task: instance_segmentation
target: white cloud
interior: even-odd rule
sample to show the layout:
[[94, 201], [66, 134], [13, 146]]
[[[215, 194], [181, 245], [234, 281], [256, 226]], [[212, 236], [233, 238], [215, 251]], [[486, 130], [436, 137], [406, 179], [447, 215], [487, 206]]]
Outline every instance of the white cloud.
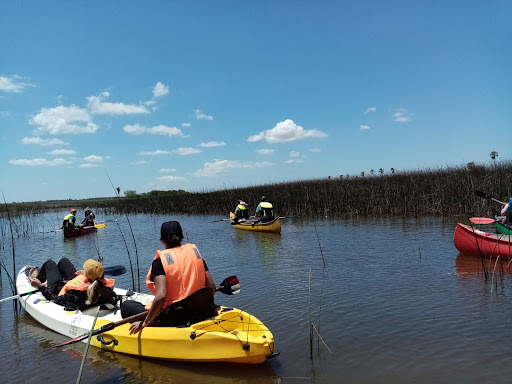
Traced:
[[181, 126], [185, 128], [188, 127], [192, 126], [191, 125], [190, 123], [182, 123]]
[[145, 160], [141, 160], [139, 161], [131, 162], [130, 165], [143, 165], [149, 163]]
[[243, 162], [239, 161], [223, 160], [216, 159], [212, 162], [206, 162], [202, 169], [196, 171], [193, 175], [200, 177], [214, 177], [220, 174], [228, 171], [234, 169], [254, 169], [272, 166], [274, 163], [263, 161], [265, 162]]
[[10, 160], [9, 163], [13, 165], [25, 166], [32, 167], [37, 167], [46, 166], [51, 167], [68, 165], [70, 162], [64, 159], [60, 158], [49, 160], [42, 158], [37, 158], [33, 159], [22, 159]]
[[39, 137], [25, 137], [20, 141], [24, 144], [28, 145], [32, 144], [44, 146], [51, 146], [64, 145], [69, 144], [59, 139], [43, 139]]
[[359, 126], [360, 130], [369, 130], [371, 127], [369, 125], [365, 125], [363, 124]]
[[76, 151], [72, 149], [68, 150], [69, 149], [56, 149], [50, 152], [47, 152], [48, 154], [53, 155], [72, 155], [76, 154]]
[[163, 169], [161, 169], [157, 172], [164, 173], [174, 172], [177, 170], [173, 168], [174, 169], [161, 168]]
[[103, 162], [104, 161], [102, 157], [100, 156], [94, 155], [90, 155], [82, 159], [88, 163], [93, 163], [98, 164]]
[[208, 121], [214, 120], [213, 116], [211, 116], [203, 114], [201, 110], [197, 109], [194, 112], [194, 116], [196, 120], [210, 120]]
[[366, 109], [364, 113], [365, 115], [371, 112], [376, 112], [376, 108], [374, 107], [370, 107]]
[[153, 156], [164, 155], [168, 155], [172, 153], [169, 151], [161, 150], [157, 150], [155, 151], [143, 151], [139, 153], [140, 155], [147, 156]]
[[186, 182], [187, 180], [186, 178], [179, 176], [168, 175], [166, 176], [161, 176], [157, 178], [157, 179], [159, 183], [170, 184]]
[[296, 163], [296, 164], [300, 163], [304, 163], [304, 159], [300, 158], [296, 158], [292, 159], [289, 159], [284, 162], [288, 164], [292, 164]]
[[300, 156], [300, 152], [294, 151], [290, 151], [289, 156], [292, 157], [298, 157]]
[[159, 82], [154, 86], [153, 91], [154, 98], [155, 97], [160, 97], [168, 94], [169, 92], [169, 86], [166, 86], [160, 82]]
[[411, 122], [413, 114], [408, 112], [405, 108], [400, 108], [394, 113], [393, 114], [394, 121], [400, 123], [404, 123]]
[[14, 75], [10, 77], [4, 76], [0, 76], [0, 91], [18, 93], [20, 93], [28, 87], [34, 87], [34, 84], [24, 82], [22, 76]]
[[99, 164], [89, 163], [84, 163], [80, 165], [79, 168], [94, 168], [99, 166]]
[[29, 123], [38, 127], [37, 132], [48, 133], [53, 135], [64, 134], [73, 134], [94, 133], [98, 130], [98, 126], [92, 121], [91, 117], [87, 111], [75, 105], [72, 105], [68, 107], [62, 106], [58, 106], [54, 108], [42, 108], [40, 112], [29, 120]]
[[191, 155], [195, 154], [203, 152], [202, 151], [202, 150], [195, 148], [187, 147], [183, 147], [173, 151], [171, 152], [176, 153], [180, 155]]
[[316, 147], [315, 148], [311, 148], [309, 151], [314, 153], [318, 153], [322, 151], [320, 148]]
[[122, 103], [118, 103], [104, 102], [110, 95], [110, 93], [105, 91], [98, 96], [90, 96], [87, 98], [88, 102], [87, 107], [93, 114], [123, 115], [136, 114], [147, 114], [151, 112], [143, 105], [130, 105]]
[[157, 135], [177, 136], [184, 137], [184, 135], [181, 130], [175, 127], [168, 127], [164, 125], [160, 125], [149, 128], [139, 124], [132, 125], [127, 125], [122, 128], [127, 133], [134, 135], [148, 134]]
[[225, 146], [226, 144], [225, 142], [221, 142], [212, 141], [208, 142], [203, 142], [197, 145], [200, 147], [208, 148], [210, 147], [214, 147]]
[[269, 143], [289, 142], [309, 138], [324, 138], [328, 136], [324, 132], [317, 130], [304, 130], [304, 128], [295, 124], [290, 118], [286, 120], [278, 123], [274, 128], [249, 137], [246, 141], [253, 142], [264, 140]]
[[274, 153], [276, 151], [273, 149], [260, 149], [256, 150], [257, 153], [261, 155], [270, 155]]

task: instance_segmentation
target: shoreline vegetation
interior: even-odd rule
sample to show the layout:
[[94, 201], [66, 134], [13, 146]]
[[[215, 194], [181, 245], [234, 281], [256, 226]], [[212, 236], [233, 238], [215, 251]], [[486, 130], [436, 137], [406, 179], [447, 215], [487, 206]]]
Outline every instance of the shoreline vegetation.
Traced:
[[475, 190], [480, 190], [499, 200], [507, 201], [512, 194], [512, 161], [483, 165], [472, 163], [462, 166], [406, 171], [370, 171], [370, 174], [329, 176], [328, 178], [276, 183], [263, 185], [202, 192], [189, 192], [181, 190], [155, 191], [139, 194], [132, 190], [126, 190], [122, 196], [73, 200], [43, 201], [3, 204], [0, 213], [1, 217], [37, 214], [71, 208], [80, 209], [90, 206], [96, 214], [217, 214], [228, 217], [229, 212], [234, 210], [240, 198], [249, 204], [251, 215], [263, 194], [274, 206], [277, 214], [281, 216], [292, 215], [304, 218], [316, 218], [321, 217], [338, 218], [362, 215], [375, 216], [385, 215], [396, 216], [481, 216], [492, 217], [500, 211], [500, 205], [493, 201], [476, 196]]

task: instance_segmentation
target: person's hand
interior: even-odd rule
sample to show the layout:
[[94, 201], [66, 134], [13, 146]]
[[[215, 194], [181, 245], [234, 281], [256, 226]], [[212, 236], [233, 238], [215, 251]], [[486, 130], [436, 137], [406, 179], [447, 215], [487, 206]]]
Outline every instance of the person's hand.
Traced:
[[40, 288], [42, 287], [42, 283], [41, 282], [38, 278], [34, 277], [29, 277], [28, 279], [32, 286], [39, 289]]
[[143, 321], [139, 321], [131, 323], [129, 331], [130, 335], [135, 334], [141, 331], [145, 326], [143, 323]]

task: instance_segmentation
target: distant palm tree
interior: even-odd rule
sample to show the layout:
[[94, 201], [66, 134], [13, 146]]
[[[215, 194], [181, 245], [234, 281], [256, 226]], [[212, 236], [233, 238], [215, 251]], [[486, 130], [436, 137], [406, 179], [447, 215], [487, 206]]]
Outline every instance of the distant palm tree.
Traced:
[[494, 151], [493, 150], [490, 154], [491, 159], [495, 160], [496, 157], [498, 157], [498, 152]]
[[346, 176], [346, 179], [349, 179], [350, 177], [350, 175], [348, 173]]
[[341, 178], [339, 179], [343, 179], [343, 175], [338, 176]]
[[361, 173], [361, 177], [364, 177], [365, 176], [365, 172], [363, 170]]
[[390, 169], [390, 170], [393, 175], [395, 173], [395, 169], [393, 168]]
[[370, 171], [371, 175], [373, 175], [375, 171], [372, 169]]
[[384, 172], [384, 170], [385, 169], [381, 168], [380, 167], [379, 172], [382, 176]]

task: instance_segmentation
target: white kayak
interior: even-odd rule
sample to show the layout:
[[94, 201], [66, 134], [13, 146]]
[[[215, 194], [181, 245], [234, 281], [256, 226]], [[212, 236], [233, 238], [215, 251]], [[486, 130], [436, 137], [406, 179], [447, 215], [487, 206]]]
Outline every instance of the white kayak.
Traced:
[[[91, 345], [108, 350], [144, 357], [171, 360], [213, 362], [260, 363], [275, 355], [273, 335], [263, 323], [253, 316], [239, 309], [222, 307], [216, 316], [189, 326], [175, 327], [148, 327], [136, 335], [129, 335], [129, 324], [120, 325], [91, 339]], [[100, 309], [96, 320], [97, 306], [83, 311], [66, 311], [64, 307], [47, 300], [39, 291], [19, 297], [20, 303], [33, 318], [46, 327], [62, 335], [72, 338], [88, 333], [95, 323], [94, 329], [98, 329], [104, 325], [122, 320], [119, 309], [115, 314], [113, 309]], [[25, 266], [19, 272], [16, 282], [18, 294], [22, 295], [35, 290], [27, 279], [31, 266]], [[128, 290], [113, 288], [117, 295], [125, 296], [126, 300], [135, 300], [144, 304], [152, 300], [154, 296], [141, 293], [134, 293], [130, 296], [126, 297]], [[82, 342], [87, 342], [89, 338], [85, 338]]]

